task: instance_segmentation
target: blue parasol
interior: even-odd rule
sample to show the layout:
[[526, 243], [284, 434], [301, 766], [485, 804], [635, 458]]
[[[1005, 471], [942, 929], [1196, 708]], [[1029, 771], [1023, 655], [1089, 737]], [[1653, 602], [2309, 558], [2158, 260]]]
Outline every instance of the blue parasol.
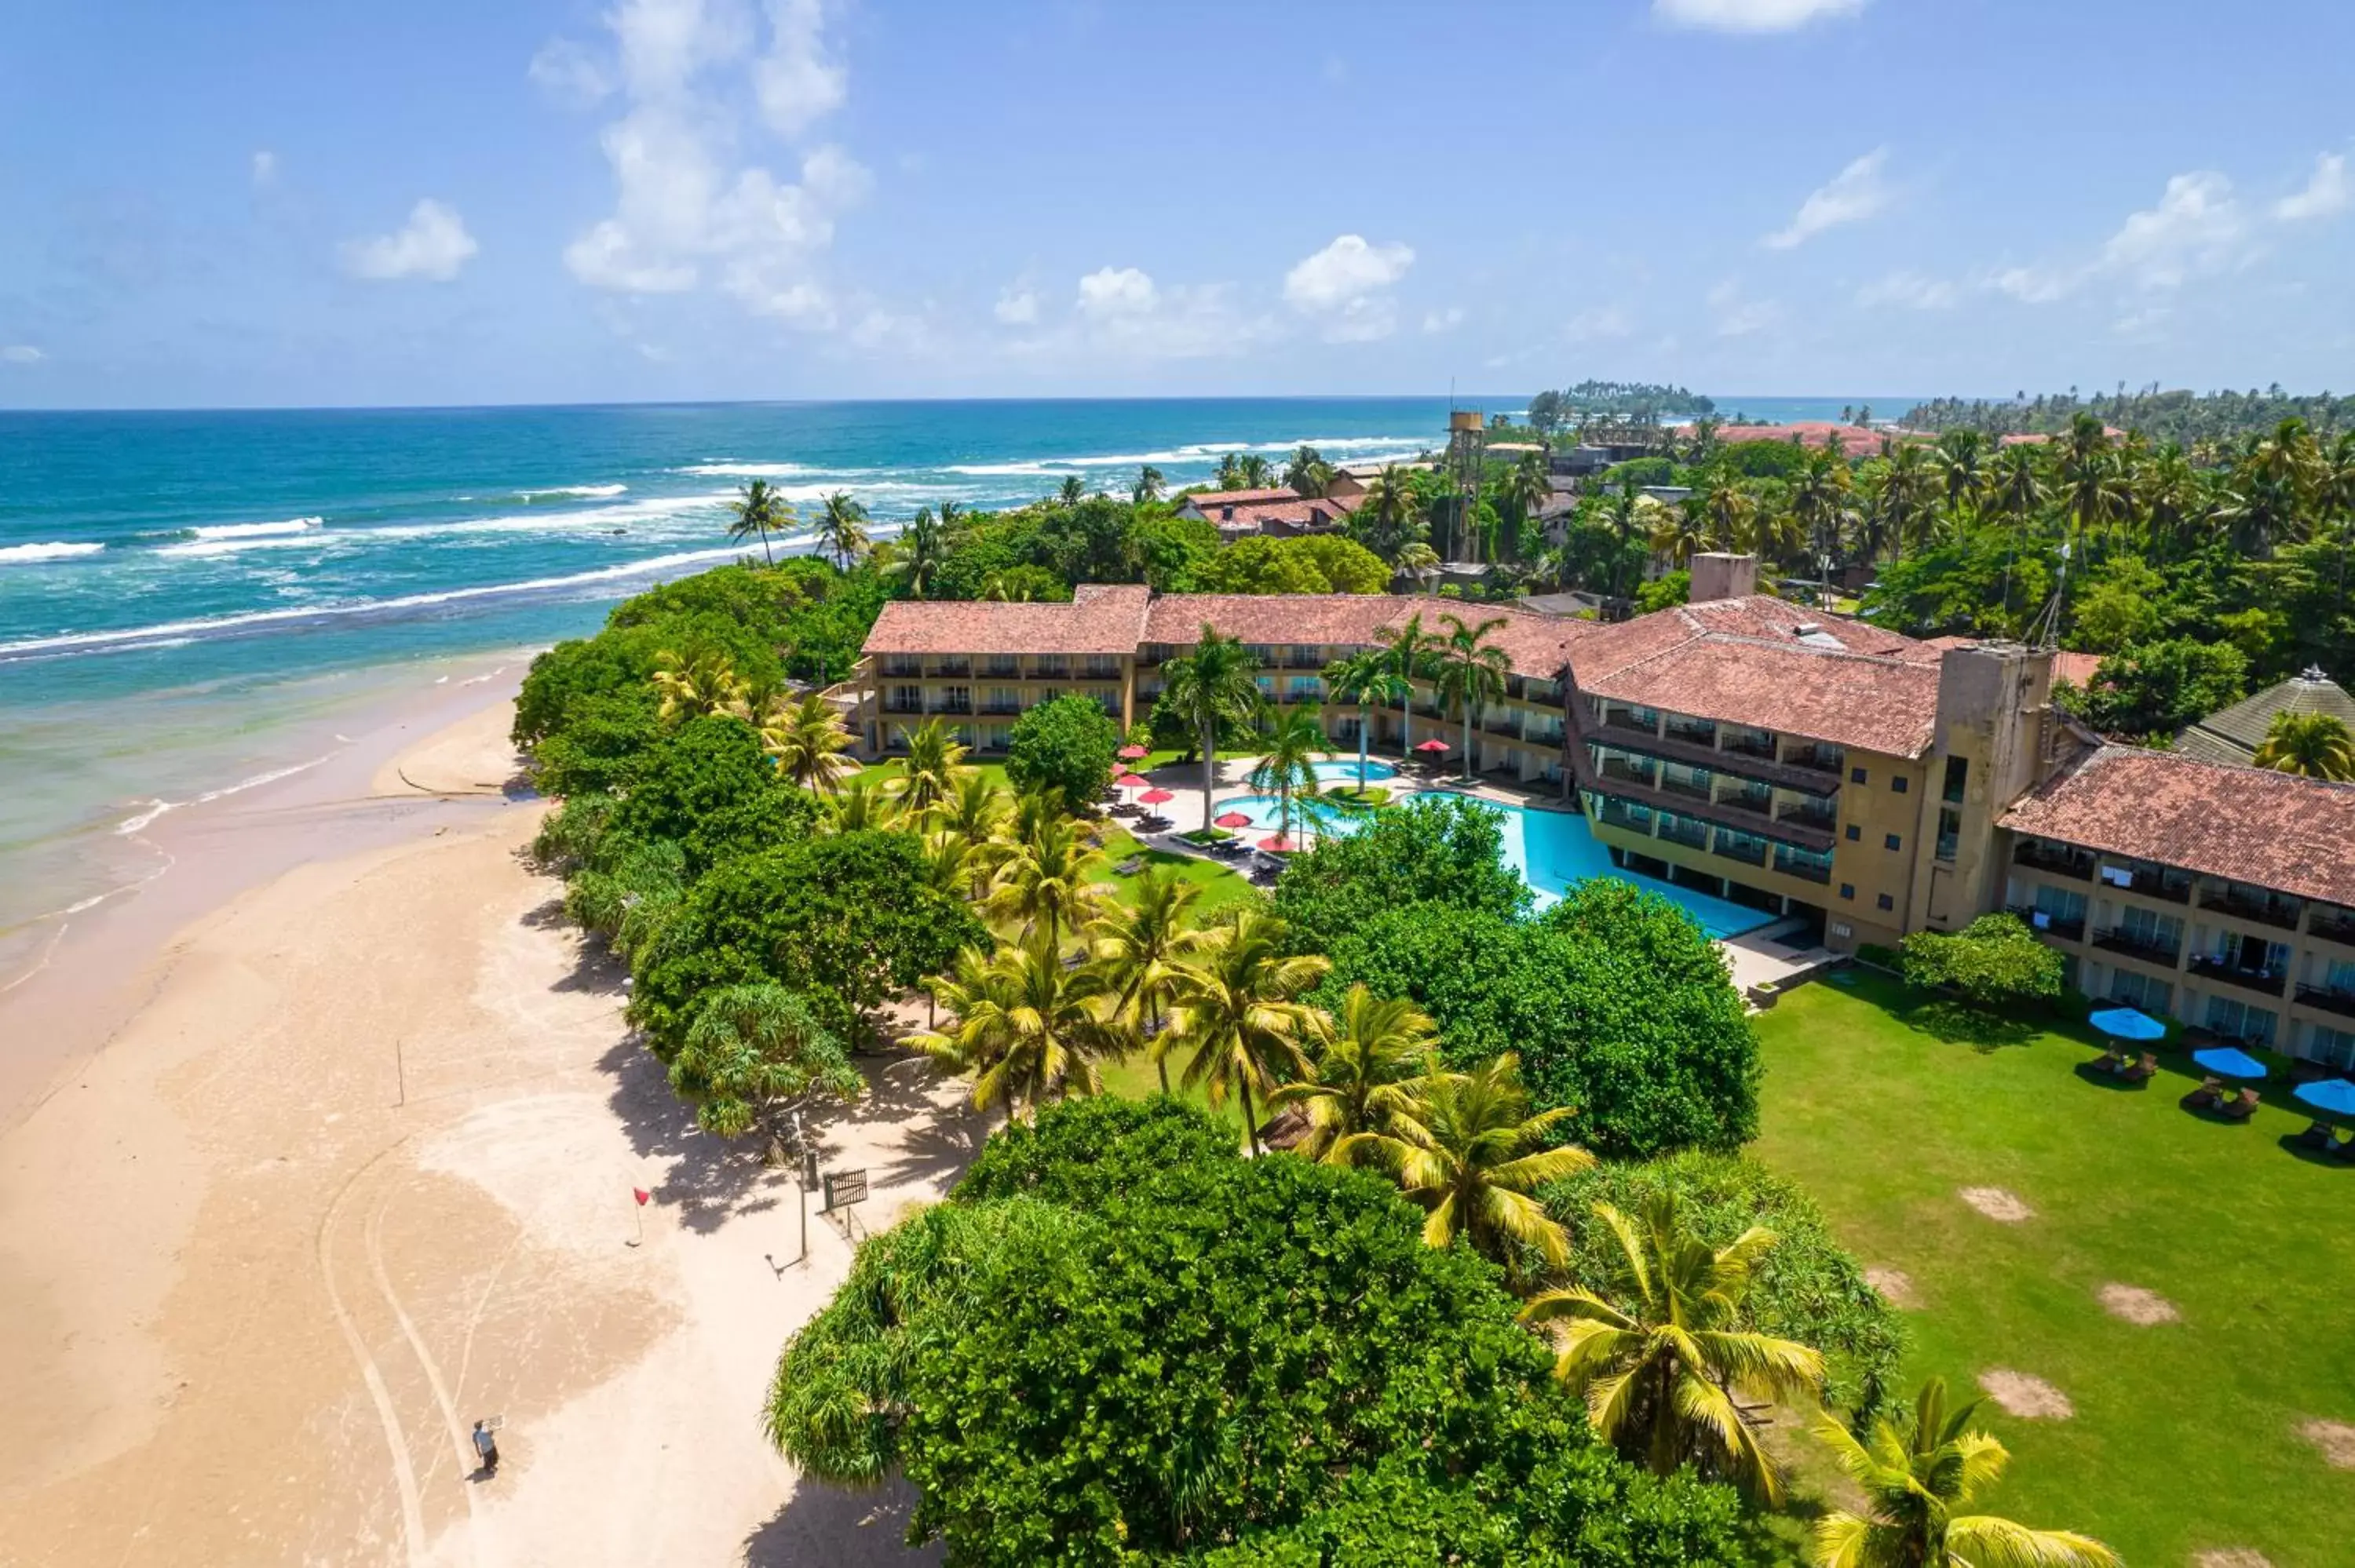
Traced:
[[2193, 1053], [2192, 1060], [2203, 1068], [2226, 1077], [2261, 1080], [2268, 1075], [2264, 1064], [2247, 1053], [2232, 1047], [2214, 1047]]
[[2296, 1098], [2327, 1114], [2346, 1118], [2355, 1118], [2355, 1083], [2344, 1078], [2313, 1082], [2300, 1086], [2293, 1092]]
[[2093, 1012], [2088, 1021], [2100, 1033], [2120, 1039], [2143, 1042], [2163, 1039], [2168, 1030], [2163, 1022], [2132, 1008], [2121, 1007]]

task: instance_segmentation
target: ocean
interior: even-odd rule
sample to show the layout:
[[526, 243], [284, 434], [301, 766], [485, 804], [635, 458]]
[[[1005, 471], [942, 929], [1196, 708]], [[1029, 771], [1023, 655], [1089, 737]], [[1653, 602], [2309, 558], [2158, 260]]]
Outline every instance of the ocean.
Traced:
[[[45, 922], [154, 873], [139, 834], [162, 815], [313, 766], [339, 740], [336, 715], [424, 683], [496, 679], [549, 641], [594, 630], [610, 604], [652, 582], [730, 558], [724, 505], [746, 480], [765, 477], [807, 514], [826, 493], [847, 490], [886, 535], [922, 505], [1006, 506], [1038, 498], [1071, 475], [1122, 492], [1149, 462], [1175, 486], [1207, 478], [1225, 450], [1280, 456], [1305, 440], [1336, 462], [1408, 455], [1443, 440], [1448, 402], [1438, 398], [1238, 398], [186, 412], [0, 413], [0, 978]], [[1828, 418], [1855, 401], [1894, 413], [1910, 398], [1721, 398], [1760, 419]], [[1524, 398], [1465, 398], [1465, 406], [1518, 412]]]

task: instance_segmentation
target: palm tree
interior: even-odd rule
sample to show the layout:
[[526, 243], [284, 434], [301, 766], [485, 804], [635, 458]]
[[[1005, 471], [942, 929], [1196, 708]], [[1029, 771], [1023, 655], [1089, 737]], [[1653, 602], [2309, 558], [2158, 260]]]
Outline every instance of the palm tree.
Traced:
[[954, 1071], [975, 1074], [974, 1105], [979, 1110], [1006, 1103], [1010, 1119], [1026, 1119], [1045, 1097], [1102, 1092], [1100, 1062], [1125, 1048], [1123, 1032], [1107, 1017], [1103, 974], [1090, 967], [1068, 968], [1051, 940], [1036, 939], [1000, 947], [987, 956], [970, 947], [961, 953], [952, 975], [934, 979], [933, 993], [955, 1022], [951, 1028], [912, 1036], [910, 1043]]
[[1381, 652], [1399, 684], [1392, 689], [1401, 710], [1402, 756], [1412, 755], [1412, 682], [1417, 679], [1436, 680], [1440, 637], [1423, 630], [1421, 613], [1414, 613]]
[[1284, 922], [1255, 908], [1243, 907], [1230, 923], [1204, 935], [1199, 949], [1175, 977], [1170, 1044], [1189, 1048], [1192, 1054], [1180, 1080], [1185, 1088], [1204, 1087], [1212, 1107], [1222, 1106], [1229, 1093], [1239, 1093], [1252, 1153], [1261, 1152], [1252, 1091], [1271, 1092], [1278, 1083], [1300, 1075], [1308, 1066], [1305, 1045], [1320, 1036], [1324, 1021], [1319, 1011], [1296, 1000], [1329, 969], [1329, 960], [1319, 955], [1284, 956]]
[[845, 492], [837, 491], [825, 497], [815, 530], [815, 537], [834, 558], [839, 570], [847, 570], [869, 546], [865, 525], [868, 515], [866, 507]]
[[976, 844], [986, 844], [996, 835], [1009, 810], [1009, 790], [978, 768], [959, 769], [953, 775], [948, 793], [932, 806], [934, 820], [943, 827], [955, 832]]
[[1297, 1104], [1304, 1107], [1310, 1128], [1295, 1150], [1307, 1158], [1339, 1163], [1343, 1145], [1357, 1135], [1388, 1129], [1391, 1118], [1412, 1099], [1412, 1085], [1420, 1079], [1436, 1044], [1435, 1024], [1407, 999], [1376, 999], [1363, 983], [1350, 986], [1329, 1040], [1307, 1077], [1278, 1087], [1270, 1097], [1270, 1106]]
[[1287, 705], [1274, 710], [1271, 727], [1263, 739], [1263, 751], [1247, 779], [1253, 790], [1275, 795], [1279, 804], [1279, 835], [1289, 840], [1295, 795], [1317, 795], [1319, 782], [1315, 770], [1316, 758], [1328, 747], [1319, 710], [1314, 704]]
[[1092, 957], [1101, 971], [1116, 1013], [1149, 1041], [1163, 1094], [1169, 1093], [1166, 1036], [1160, 1027], [1173, 996], [1181, 960], [1200, 944], [1201, 935], [1187, 927], [1187, 916], [1202, 889], [1167, 866], [1151, 868], [1135, 885], [1134, 904], [1114, 904], [1093, 922]]
[[900, 536], [900, 555], [892, 570], [907, 583], [911, 595], [922, 599], [948, 555], [944, 528], [928, 506], [918, 511]]
[[1132, 492], [1133, 503], [1139, 505], [1161, 500], [1165, 493], [1166, 482], [1161, 471], [1151, 465], [1145, 465], [1140, 469], [1139, 477]]
[[871, 777], [853, 777], [841, 786], [840, 791], [827, 803], [826, 821], [830, 831], [839, 833], [867, 831], [888, 831], [899, 826], [902, 814], [899, 804], [886, 793], [881, 781]]
[[1441, 561], [1436, 550], [1427, 542], [1419, 539], [1409, 542], [1400, 549], [1394, 566], [1394, 576], [1405, 576], [1422, 585], [1437, 573]]
[[1653, 551], [1666, 557], [1673, 567], [1688, 567], [1692, 555], [1707, 550], [1711, 542], [1711, 524], [1708, 510], [1708, 491], [1687, 497], [1683, 503], [1660, 509], [1647, 539]]
[[1240, 488], [1250, 490], [1271, 488], [1273, 477], [1273, 466], [1265, 456], [1254, 453], [1241, 455], [1237, 467]]
[[1322, 497], [1334, 474], [1334, 470], [1311, 445], [1301, 444], [1292, 455], [1283, 474], [1283, 483], [1303, 497]]
[[853, 743], [853, 736], [837, 708], [820, 694], [811, 693], [794, 702], [773, 704], [764, 713], [758, 726], [764, 749], [775, 759], [781, 775], [797, 786], [820, 794], [830, 794], [846, 776], [858, 772], [860, 765], [846, 753]]
[[773, 567], [773, 556], [769, 545], [769, 533], [786, 531], [796, 518], [794, 510], [765, 479], [753, 479], [742, 487], [737, 499], [728, 505], [732, 520], [727, 532], [732, 544], [756, 535], [762, 540], [765, 562]]
[[1503, 697], [1511, 662], [1502, 648], [1487, 641], [1493, 631], [1508, 624], [1506, 618], [1497, 616], [1470, 628], [1458, 617], [1449, 613], [1440, 618], [1448, 630], [1440, 650], [1442, 660], [1437, 679], [1442, 701], [1457, 703], [1464, 717], [1464, 780], [1473, 780], [1472, 729], [1478, 709]]
[[1811, 1558], [1817, 1568], [2115, 1568], [2120, 1560], [2105, 1543], [2073, 1532], [2039, 1531], [1997, 1517], [1955, 1513], [1998, 1482], [2009, 1462], [2009, 1454], [1992, 1435], [1970, 1429], [1978, 1401], [1948, 1411], [1945, 1384], [1934, 1377], [1923, 1386], [1907, 1418], [1875, 1421], [1870, 1443], [1861, 1443], [1836, 1420], [1819, 1420], [1816, 1431], [1868, 1500], [1868, 1516], [1833, 1510], [1813, 1527]]
[[1264, 703], [1256, 683], [1254, 661], [1239, 638], [1222, 637], [1206, 621], [1194, 651], [1168, 662], [1162, 698], [1196, 736], [1203, 769], [1203, 832], [1210, 830], [1216, 783], [1216, 744], [1221, 724], [1246, 722], [1258, 713]]
[[1369, 483], [1351, 518], [1351, 531], [1360, 544], [1389, 563], [1398, 566], [1402, 549], [1423, 539], [1428, 527], [1409, 471], [1394, 464], [1387, 464]]
[[1932, 462], [1930, 450], [1919, 441], [1907, 441], [1895, 448], [1880, 476], [1873, 500], [1877, 519], [1897, 558], [1901, 560], [1907, 542], [1925, 539], [1935, 510], [1940, 481]]
[[1405, 683], [1396, 673], [1385, 649], [1373, 648], [1349, 654], [1328, 664], [1321, 673], [1328, 695], [1335, 701], [1354, 705], [1358, 708], [1359, 750], [1358, 787], [1360, 792], [1366, 789], [1372, 708], [1394, 700], [1405, 701]]
[[1757, 542], [1753, 536], [1757, 502], [1732, 476], [1720, 472], [1695, 498], [1705, 524], [1705, 535], [1713, 546], [1739, 551], [1754, 547]]
[[1843, 450], [1835, 443], [1828, 441], [1823, 447], [1807, 449], [1805, 459], [1791, 479], [1789, 503], [1794, 517], [1807, 541], [1809, 553], [1819, 568], [1832, 555], [1849, 515], [1847, 501], [1854, 481]]
[[2308, 778], [2337, 781], [2355, 781], [2355, 739], [2345, 722], [2329, 714], [2280, 712], [2275, 715], [2254, 759], [2259, 767]]
[[1568, 1234], [1530, 1193], [1534, 1189], [1593, 1167], [1595, 1157], [1577, 1146], [1542, 1147], [1550, 1129], [1574, 1113], [1562, 1106], [1531, 1115], [1516, 1054], [1508, 1051], [1469, 1073], [1432, 1072], [1412, 1084], [1410, 1096], [1391, 1108], [1388, 1128], [1361, 1131], [1344, 1140], [1334, 1151], [1337, 1163], [1363, 1160], [1383, 1164], [1394, 1172], [1403, 1192], [1429, 1211], [1423, 1234], [1427, 1245], [1444, 1248], [1460, 1233], [1483, 1255], [1510, 1266], [1516, 1248], [1533, 1245], [1556, 1269], [1567, 1264]]
[[1618, 492], [1613, 496], [1606, 508], [1605, 517], [1620, 546], [1614, 558], [1612, 583], [1613, 598], [1625, 598], [1619, 580], [1630, 545], [1637, 536], [1648, 536], [1665, 505], [1657, 498], [1644, 493], [1635, 475], [1624, 475]]
[[1968, 427], [1947, 431], [1938, 440], [1936, 461], [1938, 479], [1949, 523], [1959, 524], [1966, 514], [1975, 514], [1981, 503], [1987, 482], [1986, 437], [1978, 429]]
[[2314, 489], [2315, 510], [2338, 546], [2336, 600], [2342, 614], [2345, 607], [2347, 567], [2350, 537], [2355, 537], [2355, 429], [2342, 432], [2328, 452], [2320, 459]]
[[1531, 1298], [1520, 1315], [1526, 1323], [1566, 1320], [1555, 1376], [1586, 1395], [1590, 1422], [1597, 1435], [1664, 1477], [1692, 1459], [1735, 1478], [1764, 1503], [1780, 1503], [1781, 1478], [1735, 1401], [1737, 1394], [1766, 1399], [1811, 1397], [1822, 1384], [1823, 1358], [1810, 1347], [1741, 1330], [1741, 1306], [1759, 1261], [1778, 1241], [1774, 1233], [1755, 1225], [1725, 1247], [1712, 1249], [1688, 1229], [1675, 1192], [1662, 1189], [1646, 1202], [1640, 1224], [1606, 1202], [1593, 1208], [1617, 1245], [1615, 1301], [1582, 1287], [1545, 1291]]
[[1066, 475], [1060, 483], [1053, 499], [1063, 505], [1076, 505], [1086, 497], [1084, 482], [1079, 475]]
[[933, 716], [913, 729], [900, 728], [907, 753], [893, 763], [897, 769], [890, 786], [906, 813], [922, 816], [951, 796], [960, 775], [960, 764], [969, 749], [954, 739], [944, 719]]
[[1026, 935], [1059, 948], [1063, 933], [1081, 927], [1102, 912], [1114, 895], [1114, 887], [1094, 878], [1104, 867], [1104, 855], [1071, 819], [1059, 815], [1039, 821], [1031, 833], [1007, 843], [983, 906], [989, 917], [1018, 926]]
[[1214, 475], [1219, 490], [1229, 491], [1243, 488], [1241, 455], [1230, 450], [1220, 457]]
[[658, 716], [666, 723], [686, 716], [701, 716], [734, 711], [745, 702], [746, 687], [724, 655], [709, 650], [686, 657], [669, 650], [657, 653], [651, 681], [660, 698]]

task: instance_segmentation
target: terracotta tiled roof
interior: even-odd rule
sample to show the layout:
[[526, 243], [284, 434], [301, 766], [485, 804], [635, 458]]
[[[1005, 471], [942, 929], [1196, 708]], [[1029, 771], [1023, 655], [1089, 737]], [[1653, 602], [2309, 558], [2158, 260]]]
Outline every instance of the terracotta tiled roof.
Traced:
[[1208, 509], [1215, 506], [1283, 501], [1296, 501], [1302, 499], [1298, 493], [1287, 486], [1253, 489], [1197, 491], [1182, 498], [1182, 502], [1194, 503]]
[[1998, 822], [2006, 829], [2348, 906], [2355, 904], [2355, 787], [2328, 784], [2263, 769], [2217, 765], [2173, 753], [2107, 745], [2094, 750], [2015, 805]]
[[[2101, 660], [2101, 655], [2067, 651], [2055, 651], [2052, 655], [2051, 677], [2056, 681], [2065, 679], [2081, 688], [2089, 685]], [[1926, 640], [1925, 646], [1942, 651], [1977, 645], [1983, 640], [1966, 635], [1945, 635]]]
[[1590, 627], [1569, 648], [1578, 688], [1597, 695], [1901, 757], [1919, 757], [1932, 743], [1941, 652], [1858, 620], [1815, 612], [1782, 600], [1756, 596], [1679, 607], [1614, 625]]
[[1858, 458], [1878, 454], [1884, 432], [1828, 421], [1800, 421], [1783, 425], [1730, 425], [1720, 428], [1717, 433], [1720, 442], [1732, 443], [1763, 440], [1791, 441], [1795, 437], [1809, 447], [1823, 447], [1837, 440], [1846, 456]]
[[1015, 603], [986, 601], [894, 601], [885, 606], [864, 645], [866, 653], [1133, 653], [1141, 639], [1151, 590], [1137, 585], [1082, 585], [1070, 603]]
[[1273, 523], [1304, 529], [1328, 527], [1337, 524], [1351, 509], [1342, 499], [1305, 498], [1289, 489], [1200, 493], [1185, 498], [1181, 506], [1194, 510], [1226, 531], [1256, 532]]
[[1388, 595], [1300, 595], [1273, 596], [1177, 594], [1156, 597], [1146, 618], [1143, 641], [1173, 646], [1189, 646], [1196, 642], [1206, 621], [1220, 632], [1255, 644], [1369, 645], [1383, 639], [1383, 629], [1404, 600]]

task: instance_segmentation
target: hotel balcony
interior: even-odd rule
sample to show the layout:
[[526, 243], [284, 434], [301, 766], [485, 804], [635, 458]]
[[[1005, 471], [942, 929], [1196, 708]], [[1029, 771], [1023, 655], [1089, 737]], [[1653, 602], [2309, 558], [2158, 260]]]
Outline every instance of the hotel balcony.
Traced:
[[2008, 911], [2038, 933], [2073, 942], [2083, 940], [2085, 933], [2085, 923], [2082, 916], [2067, 919], [2052, 916], [2030, 906], [2008, 906]]
[[2016, 846], [2013, 861], [2018, 865], [2080, 881], [2093, 880], [2095, 858], [2090, 852], [2033, 840], [2024, 840]]
[[1671, 716], [1667, 723], [1665, 734], [1667, 738], [1700, 747], [1715, 749], [1719, 726], [1712, 721]]
[[1647, 807], [1610, 797], [1604, 797], [1598, 815], [1604, 825], [1647, 835], [1652, 832], [1653, 814]]
[[1812, 745], [1801, 745], [1789, 747], [1779, 760], [1785, 766], [1837, 777], [1843, 773], [1845, 767], [1845, 754], [1840, 748]]
[[1831, 879], [1830, 855], [1826, 854], [1819, 856], [1796, 852], [1787, 846], [1777, 844], [1774, 850], [1774, 869], [1780, 873], [1819, 884], [1828, 884]]
[[2127, 890], [2148, 897], [2179, 904], [2189, 904], [2191, 895], [2193, 879], [2186, 873], [2147, 866], [2131, 867], [2130, 880], [2123, 885], [2112, 881], [2112, 874], [2130, 869], [2125, 866], [2106, 863], [2102, 868], [2105, 885], [2122, 885]]
[[2319, 906], [2315, 909], [2307, 927], [2309, 936], [2355, 948], [2355, 911]]
[[1721, 731], [1719, 749], [1727, 755], [1770, 762], [1777, 760], [1776, 740], [1770, 735], [1745, 734], [1731, 731]]
[[913, 658], [891, 657], [882, 661], [879, 673], [884, 678], [906, 679], [920, 678], [922, 673], [921, 661]]
[[920, 715], [926, 710], [921, 698], [900, 698], [886, 697], [881, 705], [881, 711], [886, 714]]
[[1836, 831], [1838, 823], [1836, 808], [1828, 807], [1790, 806], [1783, 809], [1774, 818], [1776, 821], [1828, 832]]
[[1711, 801], [1713, 792], [1711, 782], [1706, 778], [1697, 780], [1668, 774], [1665, 772], [1658, 786], [1662, 792], [1704, 802]]
[[965, 678], [971, 674], [971, 661], [966, 659], [940, 659], [933, 662], [927, 673], [932, 678]]
[[1622, 758], [1614, 758], [1604, 760], [1596, 769], [1598, 776], [1604, 780], [1637, 786], [1647, 789], [1654, 788], [1657, 775], [1656, 768], [1635, 765]]
[[1638, 736], [1657, 737], [1657, 730], [1654, 724], [1640, 721], [1623, 711], [1614, 709], [1608, 713], [1603, 721], [1604, 728], [1621, 731]]
[[2210, 955], [2195, 953], [2190, 961], [2190, 972], [2200, 978], [2216, 980], [2278, 998], [2286, 993], [2286, 977], [2278, 973], [2267, 974], [2243, 969]]
[[2305, 906], [2302, 900], [2270, 895], [2254, 895], [2232, 888], [2211, 887], [2200, 897], [2199, 907], [2225, 914], [2249, 921], [2293, 931], [2298, 928]]
[[1659, 819], [1657, 836], [1663, 841], [1706, 852], [1709, 844], [1710, 824], [1696, 819], [1663, 812]]
[[932, 705], [928, 712], [938, 715], [970, 715], [974, 711], [974, 705], [969, 698], [943, 697]]
[[986, 715], [1001, 716], [1018, 715], [1023, 710], [1019, 700], [989, 700], [980, 705], [978, 711]]
[[2342, 989], [2299, 984], [2296, 991], [2296, 999], [2298, 1003], [2333, 1012], [2343, 1016], [2355, 1017], [2355, 992]]
[[2091, 943], [2096, 948], [2171, 969], [2179, 967], [2181, 946], [2158, 942], [2121, 927], [2115, 927], [2095, 933]]

